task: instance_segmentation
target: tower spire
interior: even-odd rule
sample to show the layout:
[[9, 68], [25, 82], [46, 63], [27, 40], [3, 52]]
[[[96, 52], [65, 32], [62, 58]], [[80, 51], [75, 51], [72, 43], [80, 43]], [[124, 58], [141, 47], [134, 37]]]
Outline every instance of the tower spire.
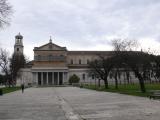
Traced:
[[50, 36], [49, 42], [52, 43], [52, 37]]

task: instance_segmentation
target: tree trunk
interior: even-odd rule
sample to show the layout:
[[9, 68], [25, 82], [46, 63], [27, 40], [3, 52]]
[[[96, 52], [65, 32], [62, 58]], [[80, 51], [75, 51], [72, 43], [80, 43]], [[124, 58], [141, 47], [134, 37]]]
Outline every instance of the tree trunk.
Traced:
[[10, 89], [11, 85], [9, 77], [8, 72], [6, 72], [6, 80]]
[[104, 80], [106, 90], [107, 89], [109, 88], [108, 85], [108, 79], [106, 77]]
[[117, 71], [115, 74], [115, 89], [118, 89], [118, 82], [117, 75]]
[[142, 76], [138, 73], [137, 72], [137, 76], [139, 80], [141, 91], [141, 92], [145, 93], [146, 91], [144, 83], [144, 80]]
[[98, 79], [98, 87], [100, 87], [100, 79]]
[[95, 81], [95, 90], [97, 87], [96, 78]]
[[130, 84], [130, 81], [129, 74], [130, 73], [126, 72], [127, 82], [127, 84]]

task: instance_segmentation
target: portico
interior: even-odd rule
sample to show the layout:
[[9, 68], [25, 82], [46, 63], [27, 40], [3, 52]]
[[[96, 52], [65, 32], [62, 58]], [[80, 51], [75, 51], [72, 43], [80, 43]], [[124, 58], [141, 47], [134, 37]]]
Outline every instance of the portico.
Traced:
[[67, 76], [68, 70], [66, 69], [57, 70], [55, 69], [49, 69], [51, 70], [47, 69], [42, 69], [44, 70], [40, 69], [36, 69], [38, 70], [32, 69], [33, 81], [34, 79], [33, 83], [36, 85], [41, 85], [39, 86], [48, 85], [63, 85], [66, 81], [67, 83]]
[[64, 83], [67, 79], [67, 72], [33, 72], [33, 76], [35, 81], [34, 82], [35, 85], [63, 85]]

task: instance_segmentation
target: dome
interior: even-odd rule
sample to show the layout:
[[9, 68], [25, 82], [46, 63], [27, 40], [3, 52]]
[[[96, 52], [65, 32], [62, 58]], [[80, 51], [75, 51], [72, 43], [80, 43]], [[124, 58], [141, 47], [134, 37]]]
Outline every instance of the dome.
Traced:
[[20, 33], [14, 37], [17, 39], [23, 39], [23, 37]]

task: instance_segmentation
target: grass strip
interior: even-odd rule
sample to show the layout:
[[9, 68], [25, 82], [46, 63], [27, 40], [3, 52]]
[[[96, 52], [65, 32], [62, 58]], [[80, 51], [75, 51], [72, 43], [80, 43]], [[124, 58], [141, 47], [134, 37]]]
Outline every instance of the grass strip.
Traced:
[[111, 92], [123, 94], [138, 96], [144, 97], [148, 97], [150, 95], [150, 91], [156, 90], [160, 90], [160, 84], [145, 84], [146, 88], [146, 93], [142, 93], [140, 90], [140, 88], [139, 84], [129, 84], [125, 85], [119, 85], [118, 90], [117, 88], [116, 90], [114, 85], [109, 85], [109, 88], [107, 89], [106, 90], [103, 84], [101, 87], [100, 87], [93, 85], [83, 85], [83, 88], [91, 89], [93, 90], [102, 91]]
[[21, 87], [3, 87], [5, 88], [0, 88], [2, 90], [3, 94], [5, 94], [16, 91], [21, 89]]

